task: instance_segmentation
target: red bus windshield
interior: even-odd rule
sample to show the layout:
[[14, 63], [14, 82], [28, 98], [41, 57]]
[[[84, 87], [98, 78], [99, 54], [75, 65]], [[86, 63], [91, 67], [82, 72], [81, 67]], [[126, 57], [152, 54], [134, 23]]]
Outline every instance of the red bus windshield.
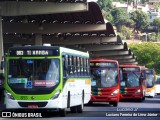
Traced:
[[120, 83], [121, 87], [132, 87], [130, 88], [135, 87], [141, 86], [140, 85], [140, 72], [123, 72], [122, 74], [124, 75], [121, 75], [121, 78]]
[[104, 69], [100, 68], [92, 68], [91, 66], [91, 71], [92, 77], [91, 75], [92, 79], [92, 87], [104, 88], [109, 87], [113, 87], [118, 85], [118, 68], [102, 68]]

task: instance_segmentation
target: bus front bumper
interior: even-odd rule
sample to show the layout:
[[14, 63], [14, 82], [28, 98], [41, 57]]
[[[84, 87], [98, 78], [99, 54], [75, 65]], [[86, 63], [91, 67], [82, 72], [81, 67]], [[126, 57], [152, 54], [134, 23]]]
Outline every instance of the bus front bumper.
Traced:
[[120, 97], [121, 101], [123, 99], [139, 99], [143, 98], [143, 96], [139, 94], [121, 94]]
[[93, 95], [95, 96], [91, 96], [91, 98], [90, 102], [119, 102], [119, 96], [118, 95], [116, 96], [110, 96], [112, 95], [104, 96], [99, 96]]
[[149, 96], [154, 97], [155, 96], [155, 92], [153, 91], [149, 91], [151, 92], [146, 92], [145, 95], [147, 97], [151, 97]]
[[33, 100], [32, 101], [18, 100], [7, 99], [5, 100], [6, 108], [7, 109], [23, 109], [21, 108], [28, 109], [46, 109], [44, 108], [49, 109], [60, 108], [62, 107], [62, 103], [57, 99], [53, 100], [35, 100], [37, 101]]

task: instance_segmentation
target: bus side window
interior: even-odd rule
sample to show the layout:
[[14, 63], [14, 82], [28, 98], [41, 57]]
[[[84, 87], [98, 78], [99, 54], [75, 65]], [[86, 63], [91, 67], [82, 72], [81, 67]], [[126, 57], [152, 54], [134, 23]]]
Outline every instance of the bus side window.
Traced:
[[87, 75], [90, 76], [90, 71], [89, 60], [87, 58]]
[[86, 61], [87, 63], [86, 58], [82, 59], [84, 60], [84, 67], [83, 65], [84, 69], [84, 76], [88, 75], [87, 74], [87, 70]]
[[73, 56], [73, 64], [74, 72], [74, 76], [77, 77], [77, 62], [76, 58], [77, 60], [76, 56]]
[[77, 57], [77, 75], [79, 78], [80, 74], [80, 59], [81, 58]]
[[66, 55], [67, 56], [63, 56], [63, 77], [66, 78], [67, 78], [68, 74], [68, 56]]
[[80, 73], [82, 77], [84, 75], [83, 72], [84, 71], [83, 66], [84, 66], [83, 63], [83, 58], [81, 58], [80, 61]]
[[74, 56], [71, 57], [72, 61], [71, 64], [72, 72], [72, 76], [73, 78], [75, 74], [74, 61]]
[[68, 56], [68, 68], [69, 76], [71, 76], [73, 74], [72, 69], [72, 60], [71, 56]]

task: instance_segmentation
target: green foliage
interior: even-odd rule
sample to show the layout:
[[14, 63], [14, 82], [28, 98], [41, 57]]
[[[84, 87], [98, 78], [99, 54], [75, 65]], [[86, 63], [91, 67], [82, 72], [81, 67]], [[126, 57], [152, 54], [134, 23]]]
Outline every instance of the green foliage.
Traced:
[[122, 19], [123, 19], [127, 18], [127, 14], [123, 9], [119, 8], [113, 8], [111, 12], [112, 15], [114, 19], [114, 23], [116, 24]]
[[139, 65], [144, 65], [148, 68], [153, 69], [153, 67], [156, 71], [156, 73], [160, 73], [160, 46], [154, 43], [148, 42], [140, 44], [129, 44], [129, 48], [133, 51], [133, 53], [137, 56]]
[[130, 27], [133, 26], [134, 22], [133, 20], [129, 19], [128, 15], [127, 15], [126, 11], [123, 10], [125, 9], [117, 8], [113, 8], [111, 12], [112, 16], [113, 16], [113, 20], [112, 23], [115, 24], [116, 28], [117, 26], [117, 31], [120, 31], [120, 27], [123, 25]]
[[122, 32], [117, 32], [117, 33], [121, 38], [122, 40], [126, 40], [126, 36], [121, 33]]
[[152, 34], [148, 34], [147, 41], [156, 42], [158, 41], [158, 33], [157, 35], [154, 31]]
[[149, 0], [140, 0], [142, 4], [149, 2]]
[[103, 17], [109, 21], [112, 22], [113, 18], [113, 16], [111, 14], [111, 10], [113, 9], [112, 0], [98, 0], [97, 3], [99, 6], [102, 12]]
[[113, 8], [112, 1], [113, 0], [98, 0], [97, 3], [100, 7], [100, 9], [105, 11], [109, 11]]
[[125, 26], [122, 26], [120, 32], [121, 30], [122, 35], [125, 36], [126, 39], [130, 39], [130, 38], [132, 34], [132, 33], [131, 29]]
[[154, 3], [154, 8], [158, 10], [159, 7], [160, 9], [160, 3], [158, 1], [155, 5]]
[[156, 18], [155, 20], [154, 18], [153, 24], [158, 27], [159, 31], [160, 29], [160, 18]]
[[137, 10], [131, 13], [131, 19], [135, 22], [134, 29], [135, 30], [138, 32], [139, 31], [141, 31], [147, 28], [149, 24], [149, 20], [147, 14], [140, 10]]
[[105, 19], [111, 22], [112, 20], [113, 22], [113, 17], [110, 12], [111, 11], [107, 12], [104, 12], [106, 11], [102, 10], [102, 14]]

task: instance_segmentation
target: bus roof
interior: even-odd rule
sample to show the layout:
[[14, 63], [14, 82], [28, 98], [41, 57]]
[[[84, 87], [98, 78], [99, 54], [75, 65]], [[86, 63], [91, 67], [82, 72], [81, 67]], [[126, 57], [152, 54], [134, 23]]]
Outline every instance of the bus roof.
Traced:
[[[23, 51], [32, 50], [51, 50], [49, 51], [56, 50], [54, 51], [58, 50], [61, 52], [59, 53], [66, 52], [64, 53], [74, 54], [78, 54], [82, 56], [89, 57], [89, 54], [87, 52], [83, 52], [81, 51], [75, 50], [68, 48], [57, 46], [21, 46], [19, 47], [13, 47], [9, 48], [8, 52], [10, 53], [11, 51], [22, 50], [22, 51], [25, 50]], [[16, 53], [12, 53], [13, 55]]]
[[124, 65], [120, 65], [120, 67], [136, 67], [140, 68], [141, 67], [133, 64], [122, 64]]
[[78, 54], [82, 56], [89, 57], [89, 53], [88, 52], [84, 52], [72, 49], [63, 47], [60, 47], [60, 51], [63, 52], [73, 54]]
[[90, 62], [117, 62], [118, 64], [118, 61], [116, 60], [112, 60], [101, 58], [97, 58], [95, 59], [91, 59]]

